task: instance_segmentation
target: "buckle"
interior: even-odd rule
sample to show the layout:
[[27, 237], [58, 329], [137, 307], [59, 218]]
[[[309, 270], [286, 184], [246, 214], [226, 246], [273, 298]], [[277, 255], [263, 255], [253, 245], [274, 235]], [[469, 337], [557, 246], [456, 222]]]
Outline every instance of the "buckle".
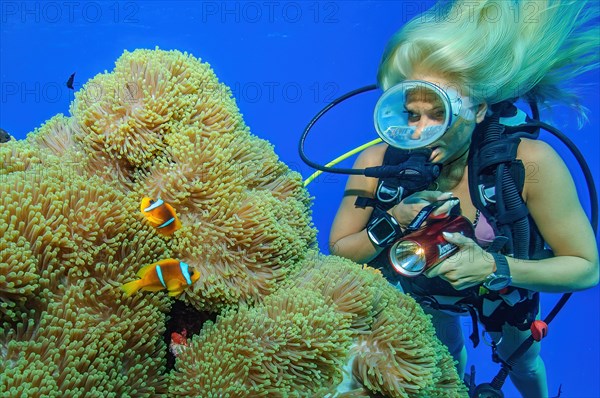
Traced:
[[479, 189], [480, 199], [482, 203], [496, 203], [496, 199], [495, 198], [496, 194], [495, 190], [496, 192], [495, 186], [488, 187], [486, 188], [484, 184], [480, 184], [478, 187]]
[[395, 187], [386, 186], [385, 181], [379, 184], [376, 192], [376, 196], [379, 201], [386, 203], [389, 203], [401, 199], [404, 192], [404, 188], [400, 186], [393, 188]]

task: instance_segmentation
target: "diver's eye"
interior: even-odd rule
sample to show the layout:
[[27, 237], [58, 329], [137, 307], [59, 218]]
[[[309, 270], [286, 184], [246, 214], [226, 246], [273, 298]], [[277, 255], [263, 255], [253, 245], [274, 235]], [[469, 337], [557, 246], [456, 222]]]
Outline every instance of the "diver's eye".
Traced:
[[406, 113], [409, 122], [418, 122], [420, 119], [420, 115], [410, 111], [407, 110], [403, 112]]
[[437, 111], [432, 115], [432, 119], [436, 121], [442, 121], [445, 117], [445, 112], [443, 111]]

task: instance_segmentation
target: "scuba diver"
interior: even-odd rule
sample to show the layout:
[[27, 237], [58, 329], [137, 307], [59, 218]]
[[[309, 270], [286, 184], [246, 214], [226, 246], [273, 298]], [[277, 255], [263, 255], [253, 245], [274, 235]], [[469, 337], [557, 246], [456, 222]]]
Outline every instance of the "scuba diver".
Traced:
[[[575, 95], [564, 88], [575, 76], [598, 67], [598, 6], [584, 1], [536, 0], [534, 10], [527, 1], [454, 1], [444, 8], [435, 7], [411, 20], [388, 41], [378, 72], [378, 85], [383, 91], [374, 111], [375, 127], [384, 142], [364, 149], [359, 155], [350, 174], [330, 234], [330, 253], [381, 269], [384, 276], [399, 289], [412, 295], [431, 317], [438, 336], [456, 360], [459, 377], [465, 374], [466, 352], [459, 316], [470, 315], [483, 324], [498, 361], [505, 363], [512, 358], [506, 372], [523, 397], [548, 397], [545, 366], [539, 355], [544, 326], [540, 323], [539, 292], [571, 292], [594, 287], [599, 281], [598, 251], [593, 229], [577, 197], [574, 182], [564, 162], [549, 145], [536, 139], [541, 121], [532, 128], [531, 119], [513, 103], [520, 99], [533, 104], [563, 101], [582, 113]], [[407, 256], [405, 240], [421, 228], [427, 229], [438, 225], [436, 262], [419, 257], [419, 249]], [[510, 357], [532, 333], [538, 337], [515, 357]], [[470, 226], [452, 230], [449, 220], [467, 219]]]

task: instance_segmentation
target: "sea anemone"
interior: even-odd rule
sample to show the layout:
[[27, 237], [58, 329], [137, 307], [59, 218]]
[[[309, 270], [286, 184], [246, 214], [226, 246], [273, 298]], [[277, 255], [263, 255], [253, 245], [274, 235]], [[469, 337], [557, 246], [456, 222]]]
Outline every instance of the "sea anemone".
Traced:
[[[280, 161], [269, 143], [251, 134], [226, 86], [219, 82], [209, 65], [183, 52], [154, 50], [125, 52], [113, 69], [89, 80], [71, 103], [71, 116], [57, 115], [23, 139], [0, 144], [2, 191], [0, 208], [0, 396], [126, 396], [147, 397], [176, 396], [322, 396], [341, 393], [338, 388], [350, 363], [358, 386], [344, 396], [382, 393], [391, 396], [459, 396], [464, 392], [447, 351], [435, 337], [430, 321], [417, 304], [389, 285], [377, 270], [334, 256], [324, 256], [314, 250], [316, 232], [312, 225], [309, 194], [303, 187], [301, 176]], [[127, 299], [119, 288], [143, 266], [165, 258], [184, 260], [202, 276], [178, 298], [198, 312], [219, 314], [215, 322], [206, 321], [201, 331], [182, 347], [173, 372], [166, 377], [166, 345], [163, 337], [172, 301], [164, 292], [139, 292]], [[139, 204], [145, 196], [162, 199], [174, 208], [183, 226], [168, 237], [160, 234], [140, 215]]]
[[[51, 397], [88, 396], [121, 396], [134, 393], [139, 396], [155, 396], [166, 389], [166, 380], [161, 374], [164, 342], [150, 336], [163, 329], [170, 302], [164, 296], [143, 296], [124, 301], [118, 286], [135, 273], [129, 264], [144, 263], [167, 251], [163, 241], [145, 231], [139, 221], [123, 208], [133, 204], [121, 192], [94, 176], [84, 176], [67, 164], [63, 165], [58, 157], [49, 154], [44, 156], [44, 165], [33, 163], [24, 171], [13, 171], [3, 176], [3, 187], [8, 190], [0, 198], [0, 245], [2, 277], [0, 281], [1, 300], [0, 305], [0, 358], [2, 378], [0, 396], [47, 396]], [[20, 145], [12, 141], [3, 145]]]
[[435, 331], [432, 324], [419, 305], [409, 296], [400, 293], [389, 284], [383, 292], [384, 296], [375, 309], [376, 314], [370, 333], [359, 335], [352, 349], [353, 363], [353, 373], [369, 391], [378, 392], [386, 396], [406, 398], [411, 397], [467, 397], [467, 390], [458, 377], [454, 366], [454, 362], [447, 350], [435, 336]]
[[252, 308], [242, 307], [235, 311], [227, 311], [213, 323], [206, 325], [199, 336], [195, 337], [189, 346], [178, 358], [176, 369], [171, 375], [172, 381], [170, 390], [171, 396], [266, 397], [309, 396], [340, 382], [342, 378], [341, 370], [346, 358], [351, 341], [348, 319], [327, 304], [323, 296], [316, 292], [299, 289], [283, 289], [265, 298], [263, 303]]

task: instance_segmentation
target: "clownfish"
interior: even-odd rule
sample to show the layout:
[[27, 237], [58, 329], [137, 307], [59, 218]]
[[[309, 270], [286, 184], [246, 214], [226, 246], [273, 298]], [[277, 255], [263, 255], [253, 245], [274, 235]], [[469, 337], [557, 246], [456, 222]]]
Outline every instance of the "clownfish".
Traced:
[[200, 278], [200, 273], [185, 263], [181, 261], [173, 259], [165, 259], [158, 262], [147, 265], [140, 269], [137, 274], [140, 279], [126, 283], [120, 288], [125, 292], [127, 297], [132, 295], [139, 290], [150, 291], [159, 291], [164, 289], [168, 290], [170, 296], [177, 296], [181, 294], [185, 288], [189, 287]]
[[181, 223], [179, 220], [173, 207], [163, 201], [160, 198], [156, 201], [148, 197], [143, 197], [140, 208], [142, 213], [151, 225], [156, 228], [157, 232], [163, 235], [170, 235], [180, 228], [181, 228]]

